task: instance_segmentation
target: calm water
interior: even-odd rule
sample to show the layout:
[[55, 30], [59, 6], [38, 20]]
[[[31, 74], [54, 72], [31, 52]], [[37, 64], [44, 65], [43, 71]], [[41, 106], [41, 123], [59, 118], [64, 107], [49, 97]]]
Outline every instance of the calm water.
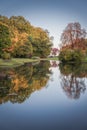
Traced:
[[5, 129], [12, 130], [87, 130], [87, 89], [86, 91], [87, 85], [87, 64], [77, 65], [61, 65], [63, 64], [58, 65], [58, 62], [52, 61], [51, 62], [31, 63], [27, 64], [23, 66], [12, 69], [4, 69], [0, 68], [0, 130], [7, 130]]

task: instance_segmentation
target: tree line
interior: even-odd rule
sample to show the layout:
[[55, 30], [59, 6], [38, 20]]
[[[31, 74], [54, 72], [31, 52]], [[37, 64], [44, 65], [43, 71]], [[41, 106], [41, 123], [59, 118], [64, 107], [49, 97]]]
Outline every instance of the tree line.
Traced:
[[32, 56], [43, 57], [47, 57], [50, 53], [52, 46], [52, 37], [49, 36], [49, 34], [48, 30], [45, 30], [39, 27], [35, 27], [28, 21], [22, 16], [12, 16], [9, 18], [5, 16], [0, 15], [0, 58], [7, 59], [11, 58], [12, 57], [17, 57], [24, 58], [28, 57], [31, 58]]

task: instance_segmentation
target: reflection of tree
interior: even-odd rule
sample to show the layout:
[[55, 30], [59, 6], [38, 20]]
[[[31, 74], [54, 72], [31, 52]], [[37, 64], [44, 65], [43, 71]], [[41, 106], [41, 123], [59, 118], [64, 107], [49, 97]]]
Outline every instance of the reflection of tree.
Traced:
[[42, 63], [33, 66], [32, 63], [12, 69], [7, 70], [3, 71], [5, 70], [0, 71], [0, 76], [1, 74], [0, 79], [0, 103], [7, 102], [7, 101], [11, 101], [13, 103], [17, 103], [15, 102], [21, 103], [27, 99], [25, 98], [29, 98], [29, 97], [34, 91], [39, 90], [44, 87], [45, 87], [49, 79], [49, 75], [47, 75], [52, 73], [49, 71], [50, 63], [48, 62], [40, 62]]
[[86, 66], [85, 64], [79, 65], [68, 65], [70, 64], [66, 65], [60, 64], [59, 66], [61, 73], [61, 80], [62, 80], [61, 84], [63, 89], [66, 93], [68, 97], [76, 99], [80, 97], [81, 93], [85, 91], [86, 89], [85, 78], [87, 75], [87, 71]]
[[56, 61], [51, 61], [50, 66], [50, 67], [54, 67], [54, 68], [58, 67], [58, 62]]

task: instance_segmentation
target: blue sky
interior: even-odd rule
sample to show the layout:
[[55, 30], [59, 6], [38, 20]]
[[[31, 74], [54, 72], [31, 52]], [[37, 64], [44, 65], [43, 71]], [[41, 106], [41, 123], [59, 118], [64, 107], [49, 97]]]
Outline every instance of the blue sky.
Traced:
[[38, 26], [49, 30], [51, 36], [54, 36], [54, 46], [57, 47], [60, 43], [60, 37], [62, 32], [68, 23], [73, 22], [79, 22], [82, 26], [83, 29], [84, 27], [87, 31], [87, 0], [4, 0], [0, 1], [0, 14], [3, 15], [10, 17], [10, 16], [15, 15], [17, 16], [20, 15], [24, 16], [32, 25]]

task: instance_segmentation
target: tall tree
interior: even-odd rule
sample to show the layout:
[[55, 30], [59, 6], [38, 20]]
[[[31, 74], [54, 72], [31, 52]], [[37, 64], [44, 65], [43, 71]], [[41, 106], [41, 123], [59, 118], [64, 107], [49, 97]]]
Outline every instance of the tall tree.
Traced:
[[33, 28], [32, 33], [31, 31], [31, 36], [29, 36], [29, 40], [30, 40], [33, 47], [33, 55], [36, 56], [43, 57], [47, 57], [50, 53], [52, 45], [52, 41], [49, 36], [47, 32], [41, 28]]
[[70, 45], [73, 50], [74, 45], [79, 43], [80, 42], [84, 39], [85, 39], [86, 35], [86, 33], [85, 29], [82, 29], [80, 23], [76, 22], [77, 23], [69, 23], [66, 27], [61, 36], [62, 46]]
[[11, 46], [11, 42], [9, 30], [8, 26], [0, 22], [0, 58], [1, 56], [4, 52], [5, 50], [9, 50], [7, 49]]

